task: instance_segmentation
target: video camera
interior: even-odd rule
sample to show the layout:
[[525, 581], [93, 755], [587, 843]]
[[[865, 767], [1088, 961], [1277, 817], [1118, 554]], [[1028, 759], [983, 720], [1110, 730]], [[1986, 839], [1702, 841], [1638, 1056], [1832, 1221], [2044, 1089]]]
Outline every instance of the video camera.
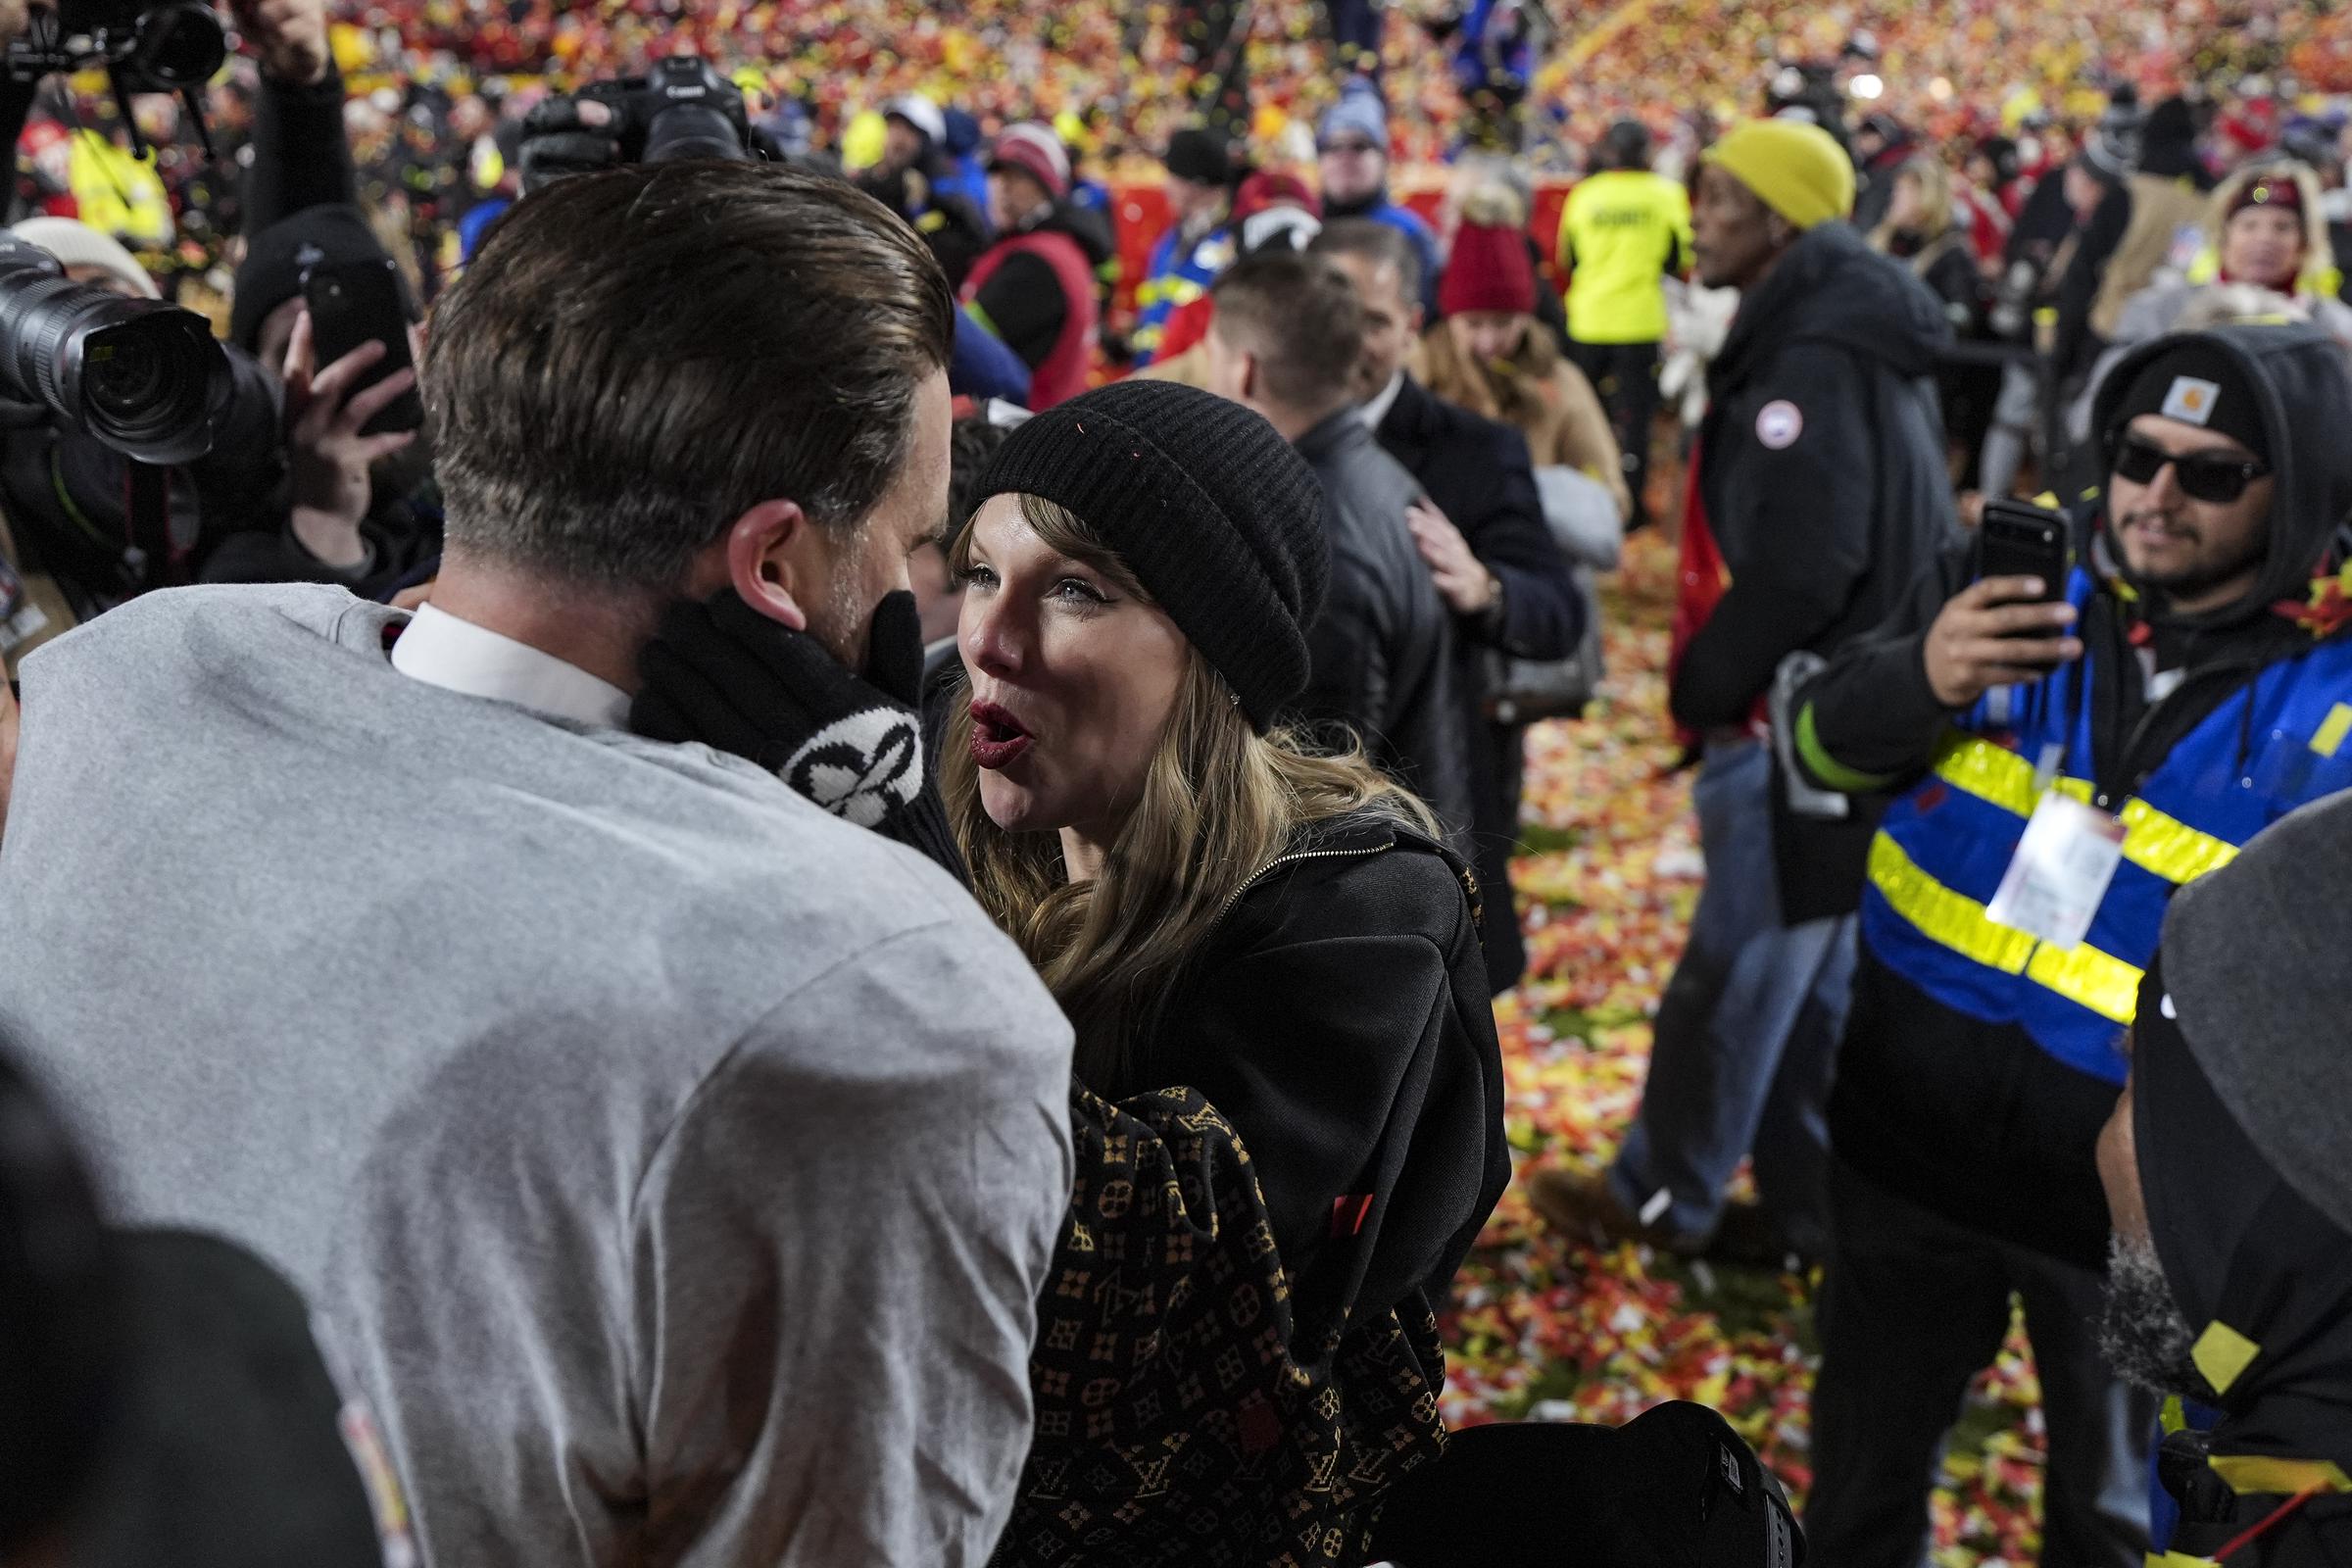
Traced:
[[148, 151], [128, 102], [132, 93], [172, 93], [183, 99], [210, 158], [213, 150], [204, 121], [202, 91], [227, 59], [227, 33], [217, 13], [197, 0], [60, 0], [55, 10], [35, 9], [28, 14], [24, 32], [8, 45], [5, 64], [13, 79], [26, 83], [48, 74], [74, 72], [91, 64], [105, 67], [135, 153], [143, 157]]
[[230, 378], [226, 356], [200, 316], [160, 301], [130, 298], [69, 280], [56, 259], [33, 245], [0, 232], [0, 398], [39, 408], [57, 428], [83, 433], [141, 463], [158, 466], [183, 465], [205, 456], [212, 446], [214, 406], [226, 395]]
[[603, 103], [614, 113], [612, 133], [619, 142], [624, 163], [653, 163], [693, 159], [748, 160], [754, 157], [752, 131], [742, 92], [707, 61], [692, 56], [672, 56], [657, 61], [646, 76], [594, 83], [578, 92], [578, 98]]

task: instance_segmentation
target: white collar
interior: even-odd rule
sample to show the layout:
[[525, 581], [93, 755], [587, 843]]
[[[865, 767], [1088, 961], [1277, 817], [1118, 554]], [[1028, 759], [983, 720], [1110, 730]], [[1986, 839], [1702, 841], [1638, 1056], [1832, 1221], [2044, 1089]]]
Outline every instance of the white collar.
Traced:
[[1383, 390], [1360, 407], [1359, 415], [1367, 428], [1377, 431], [1399, 395], [1406, 373], [1400, 368]]
[[602, 727], [625, 728], [631, 701], [627, 693], [566, 661], [426, 604], [418, 609], [395, 642], [391, 658], [394, 668], [413, 679], [469, 696], [508, 702], [555, 717]]

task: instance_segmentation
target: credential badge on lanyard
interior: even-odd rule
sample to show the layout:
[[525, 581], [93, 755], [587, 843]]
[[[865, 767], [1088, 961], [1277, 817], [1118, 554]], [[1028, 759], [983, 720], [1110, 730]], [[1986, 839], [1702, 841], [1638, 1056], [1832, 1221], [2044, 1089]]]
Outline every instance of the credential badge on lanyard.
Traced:
[[2041, 750], [2034, 772], [2036, 804], [2012, 859], [1986, 911], [1989, 919], [2069, 951], [2082, 944], [2121, 861], [2126, 830], [2117, 816], [2054, 788], [2065, 747], [2052, 742]]

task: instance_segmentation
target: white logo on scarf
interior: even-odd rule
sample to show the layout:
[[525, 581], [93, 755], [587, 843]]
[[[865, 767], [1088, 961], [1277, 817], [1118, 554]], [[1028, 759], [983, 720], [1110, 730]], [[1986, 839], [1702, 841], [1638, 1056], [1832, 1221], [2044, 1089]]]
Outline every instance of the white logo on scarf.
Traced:
[[854, 712], [818, 731], [790, 758], [778, 774], [788, 786], [836, 815], [870, 830], [882, 823], [892, 812], [911, 804], [919, 792], [923, 776], [918, 734], [912, 715], [879, 706]]
[[1780, 451], [1790, 447], [1801, 435], [1804, 425], [1803, 414], [1794, 403], [1785, 400], [1777, 400], [1764, 406], [1758, 413], [1755, 428], [1757, 438], [1767, 450]]

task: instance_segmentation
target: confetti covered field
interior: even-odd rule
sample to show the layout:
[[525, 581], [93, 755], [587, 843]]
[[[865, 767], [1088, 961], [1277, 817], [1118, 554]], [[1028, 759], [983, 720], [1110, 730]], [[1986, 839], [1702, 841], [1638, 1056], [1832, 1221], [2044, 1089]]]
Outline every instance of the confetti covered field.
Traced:
[[[1604, 598], [1609, 680], [1585, 720], [1540, 726], [1531, 734], [1523, 858], [1515, 870], [1532, 953], [1529, 980], [1497, 1006], [1507, 1077], [1507, 1128], [1521, 1174], [1557, 1161], [1595, 1171], [1606, 1164], [1639, 1102], [1654, 1006], [1679, 952], [1701, 878], [1694, 824], [1665, 712], [1665, 667], [1675, 562], [1672, 545], [1651, 531], [1629, 542], [1624, 568]], [[1630, 1245], [1605, 1254], [1550, 1234], [1513, 1185], [1463, 1271], [1446, 1337], [1450, 1354], [1446, 1412], [1454, 1425], [1524, 1417], [1622, 1423], [1665, 1398], [1692, 1398], [1724, 1411], [1799, 1499], [1810, 1481], [1808, 1395], [1815, 1361], [1808, 1281], [1688, 1263]], [[2022, 1337], [2014, 1333], [1997, 1366], [1977, 1386], [1951, 1445], [1936, 1508], [1936, 1557], [1941, 1568], [2034, 1561], [2042, 1448], [2036, 1387]]]

